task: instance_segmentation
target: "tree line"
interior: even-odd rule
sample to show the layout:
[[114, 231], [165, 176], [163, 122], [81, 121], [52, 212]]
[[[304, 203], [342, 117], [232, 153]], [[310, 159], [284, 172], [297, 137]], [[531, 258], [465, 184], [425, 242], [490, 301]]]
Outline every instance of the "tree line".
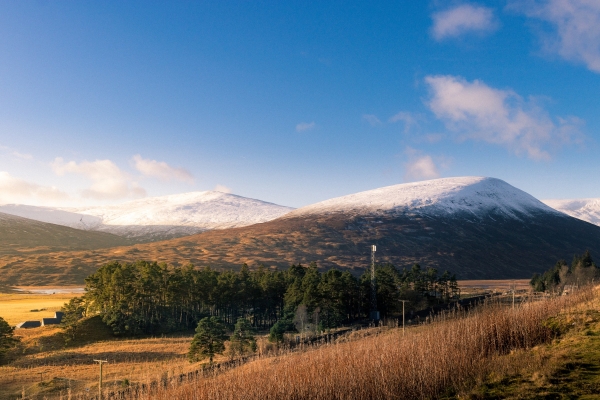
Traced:
[[[308, 329], [323, 330], [368, 317], [371, 306], [370, 297], [371, 284], [369, 270], [358, 277], [349, 272], [333, 269], [322, 273], [314, 263], [308, 266], [292, 265], [286, 270], [269, 269], [262, 266], [252, 270], [245, 264], [240, 271], [218, 271], [207, 267], [198, 269], [190, 265], [183, 267], [170, 267], [163, 263], [140, 261], [133, 263], [112, 262], [103, 266], [86, 279], [86, 294], [81, 298], [75, 298], [64, 307], [67, 330], [75, 328], [75, 322], [86, 315], [100, 314], [104, 323], [117, 335], [153, 334], [194, 329], [204, 317], [216, 317], [226, 325], [233, 326], [241, 317], [254, 328], [265, 329], [275, 326], [275, 340], [278, 336], [277, 332], [293, 329], [300, 330]], [[401, 270], [390, 264], [376, 266], [377, 307], [383, 317], [391, 317], [401, 312], [401, 299], [410, 301], [408, 310], [418, 310], [434, 304], [457, 298], [459, 294], [455, 276], [447, 272], [440, 274], [433, 268], [422, 269], [417, 263], [410, 269]]]
[[600, 268], [595, 264], [588, 249], [583, 255], [575, 255], [570, 265], [564, 260], [559, 260], [553, 267], [541, 274], [535, 273], [530, 282], [533, 290], [538, 292], [553, 291], [562, 291], [566, 285], [584, 285], [600, 278]]

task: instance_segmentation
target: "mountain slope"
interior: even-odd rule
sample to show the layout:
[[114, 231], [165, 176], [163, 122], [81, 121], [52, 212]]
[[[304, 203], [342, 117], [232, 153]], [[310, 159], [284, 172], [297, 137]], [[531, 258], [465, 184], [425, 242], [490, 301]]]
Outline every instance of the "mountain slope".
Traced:
[[544, 203], [553, 208], [559, 211], [567, 214], [571, 216], [588, 222], [600, 226], [600, 198], [591, 198], [589, 199], [554, 200], [543, 200]]
[[102, 218], [50, 207], [33, 206], [14, 204], [8, 204], [6, 205], [0, 205], [0, 213], [8, 214], [37, 221], [42, 222], [65, 226], [77, 229], [88, 230], [92, 230], [102, 224]]
[[36, 221], [0, 212], [0, 255], [26, 255], [62, 251], [106, 248], [131, 244], [127, 239], [110, 234], [99, 232], [88, 232], [53, 224]]
[[567, 259], [588, 249], [594, 254], [600, 254], [600, 227], [585, 222], [556, 211], [526, 193], [499, 180], [490, 178], [467, 177], [435, 180], [387, 187], [330, 200], [301, 208], [269, 222], [238, 228], [210, 231], [191, 236], [166, 241], [105, 250], [51, 254], [43, 257], [4, 257], [0, 259], [0, 278], [8, 282], [19, 282], [18, 269], [34, 270], [42, 265], [58, 277], [65, 268], [78, 274], [64, 273], [59, 282], [77, 283], [102, 264], [112, 260], [131, 261], [142, 259], [163, 261], [175, 265], [192, 264], [222, 268], [238, 268], [243, 264], [285, 267], [292, 263], [316, 261], [323, 268], [347, 268], [359, 273], [368, 266], [370, 245], [377, 244], [377, 262], [390, 262], [400, 267], [409, 267], [417, 261], [423, 266], [450, 270], [463, 279], [529, 278], [533, 273], [546, 270], [561, 258]]
[[159, 238], [178, 237], [215, 229], [223, 229], [250, 225], [271, 220], [289, 212], [292, 208], [245, 197], [214, 191], [203, 191], [141, 199], [117, 205], [89, 208], [77, 209], [76, 212], [100, 218], [103, 223], [96, 229], [128, 237], [150, 237], [155, 239]]
[[74, 209], [58, 209], [21, 205], [0, 205], [0, 212], [49, 223], [80, 229], [106, 232], [133, 239], [138, 242], [161, 240], [189, 235], [213, 229], [223, 229], [244, 226], [271, 220], [289, 212], [292, 208], [230, 194], [213, 191], [204, 191], [141, 199], [117, 205], [103, 206]]

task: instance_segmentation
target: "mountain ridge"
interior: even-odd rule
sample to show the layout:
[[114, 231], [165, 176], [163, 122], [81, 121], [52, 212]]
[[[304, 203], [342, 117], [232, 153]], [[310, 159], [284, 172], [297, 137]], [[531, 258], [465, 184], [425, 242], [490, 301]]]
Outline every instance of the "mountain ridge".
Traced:
[[[369, 266], [369, 251], [372, 244], [378, 245], [377, 262], [390, 262], [399, 267], [410, 267], [414, 262], [440, 270], [448, 269], [462, 279], [496, 279], [529, 278], [535, 272], [544, 272], [562, 257], [567, 259], [588, 249], [594, 254], [600, 254], [600, 228], [552, 209], [532, 197], [502, 181], [479, 178], [465, 186], [472, 188], [472, 192], [494, 200], [491, 207], [482, 207], [483, 202], [469, 200], [459, 204], [460, 212], [431, 212], [431, 201], [425, 207], [389, 212], [378, 212], [377, 207], [357, 213], [354, 208], [340, 212], [315, 212], [311, 205], [267, 222], [241, 227], [208, 231], [190, 236], [158, 242], [91, 251], [63, 252], [31, 257], [0, 257], [0, 279], [7, 283], [34, 284], [41, 280], [76, 284], [102, 264], [112, 261], [131, 262], [142, 259], [164, 262], [176, 266], [191, 263], [197, 267], [210, 266], [215, 268], [236, 269], [246, 262], [252, 267], [259, 266], [285, 268], [291, 264], [315, 262], [323, 269], [340, 268], [360, 273]], [[41, 267], [51, 279], [38, 274]], [[476, 186], [483, 180], [488, 190]]]
[[73, 208], [56, 208], [19, 205], [0, 205], [0, 211], [23, 217], [89, 231], [101, 231], [141, 241], [154, 241], [189, 235], [213, 229], [223, 229], [244, 226], [272, 220], [292, 210], [292, 208], [232, 194], [214, 191], [201, 191], [140, 199], [116, 205]]

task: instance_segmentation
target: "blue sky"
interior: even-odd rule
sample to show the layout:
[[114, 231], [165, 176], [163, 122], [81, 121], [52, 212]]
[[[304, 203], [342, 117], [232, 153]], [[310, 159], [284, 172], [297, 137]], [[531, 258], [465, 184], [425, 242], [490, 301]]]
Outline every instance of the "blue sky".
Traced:
[[308, 2], [304, 1], [152, 2], [55, 2], [41, 1], [0, 2], [0, 202], [63, 206], [120, 202], [142, 197], [216, 188], [245, 196], [297, 207], [333, 197], [393, 184], [439, 177], [474, 175], [499, 177], [539, 198], [600, 197], [600, 3], [594, 0], [480, 1]]

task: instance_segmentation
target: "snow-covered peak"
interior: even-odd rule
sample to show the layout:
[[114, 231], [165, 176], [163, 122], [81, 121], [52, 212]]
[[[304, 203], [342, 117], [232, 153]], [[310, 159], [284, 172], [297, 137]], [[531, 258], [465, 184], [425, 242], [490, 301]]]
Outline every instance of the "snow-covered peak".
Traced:
[[243, 226], [272, 220], [292, 210], [292, 208], [282, 206], [262, 201], [216, 191], [203, 191], [147, 198], [116, 205], [74, 209], [75, 213], [99, 217], [105, 226], [192, 226], [203, 230], [212, 229], [218, 229]]
[[571, 216], [591, 223], [600, 226], [600, 198], [590, 198], [586, 199], [551, 200], [542, 200], [545, 204], [559, 211], [567, 214]]
[[477, 214], [482, 211], [494, 211], [518, 218], [517, 213], [529, 214], [533, 211], [539, 211], [557, 213], [554, 209], [547, 206], [532, 196], [514, 187], [499, 179], [483, 177], [454, 177], [395, 185], [349, 195], [328, 200], [301, 208], [289, 213], [284, 217], [291, 217], [315, 214], [347, 213], [356, 214], [385, 214], [404, 213], [451, 214], [462, 212], [467, 212]]
[[5, 213], [39, 221], [62, 225], [78, 229], [104, 231], [118, 235], [143, 240], [154, 240], [189, 235], [208, 230], [238, 227], [269, 221], [289, 212], [294, 209], [271, 203], [216, 191], [204, 191], [187, 193], [142, 199], [116, 205], [77, 208], [73, 209], [60, 209], [21, 205], [8, 205], [0, 206], [0, 213]]

